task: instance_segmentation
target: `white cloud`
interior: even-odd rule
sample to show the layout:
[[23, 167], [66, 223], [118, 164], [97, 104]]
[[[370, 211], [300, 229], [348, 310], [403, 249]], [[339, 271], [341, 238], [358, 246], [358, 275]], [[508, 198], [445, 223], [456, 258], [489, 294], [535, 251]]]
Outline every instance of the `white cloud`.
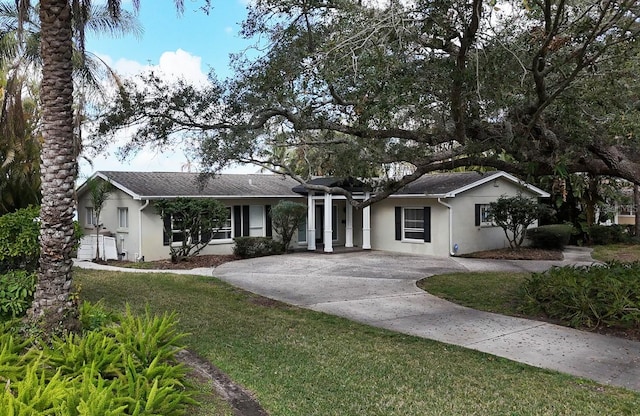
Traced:
[[[92, 160], [93, 166], [84, 160], [80, 162], [80, 178], [91, 176], [92, 172], [99, 170], [161, 171], [180, 171], [188, 160], [182, 149], [157, 151], [148, 149], [143, 149], [126, 161], [121, 161], [116, 157], [117, 149], [129, 141], [132, 132], [123, 131], [114, 139], [113, 143], [103, 154], [95, 156]], [[203, 72], [201, 58], [181, 49], [165, 52], [161, 55], [157, 64], [143, 63], [126, 59], [121, 59], [114, 61], [110, 56], [100, 55], [98, 56], [123, 78], [133, 78], [137, 75], [150, 71], [168, 80], [182, 79], [195, 85], [203, 85], [208, 82], [207, 75]]]

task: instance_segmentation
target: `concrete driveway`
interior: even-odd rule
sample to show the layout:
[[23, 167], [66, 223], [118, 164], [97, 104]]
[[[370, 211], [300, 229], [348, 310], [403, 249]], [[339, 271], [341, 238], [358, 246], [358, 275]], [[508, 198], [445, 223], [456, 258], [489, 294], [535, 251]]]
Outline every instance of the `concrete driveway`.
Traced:
[[[459, 306], [430, 295], [417, 288], [415, 282], [423, 277], [450, 272], [495, 270], [508, 271], [542, 271], [554, 265], [593, 263], [589, 252], [579, 249], [569, 249], [565, 254], [565, 260], [560, 262], [518, 261], [498, 261], [401, 255], [377, 251], [325, 254], [301, 253], [244, 260], [224, 264], [213, 270], [213, 275], [236, 286], [273, 299], [399, 332], [471, 348], [534, 366], [555, 370], [609, 384], [640, 391], [640, 343], [571, 329], [541, 322], [483, 312]], [[198, 270], [199, 274], [211, 273], [211, 270]]]

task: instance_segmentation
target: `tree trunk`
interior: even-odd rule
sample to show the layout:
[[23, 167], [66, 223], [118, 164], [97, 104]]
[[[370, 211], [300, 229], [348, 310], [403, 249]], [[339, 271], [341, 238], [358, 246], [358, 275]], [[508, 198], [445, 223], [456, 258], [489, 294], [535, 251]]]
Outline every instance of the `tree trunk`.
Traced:
[[634, 232], [636, 237], [640, 237], [640, 187], [638, 184], [634, 184], [633, 192], [634, 204], [634, 215], [635, 223]]
[[74, 317], [73, 304], [69, 297], [72, 280], [72, 265], [71, 254], [74, 243], [74, 231], [73, 222], [75, 202], [74, 186], [77, 175], [77, 161], [74, 144], [73, 119], [72, 40], [71, 9], [68, 0], [41, 0], [40, 4], [41, 38], [41, 52], [43, 61], [41, 95], [43, 110], [43, 135], [44, 139], [41, 156], [41, 179], [42, 197], [40, 242], [41, 250], [37, 285], [33, 303], [28, 313], [29, 319], [38, 320], [44, 317], [45, 329], [50, 330], [60, 329], [61, 324], [65, 327]]

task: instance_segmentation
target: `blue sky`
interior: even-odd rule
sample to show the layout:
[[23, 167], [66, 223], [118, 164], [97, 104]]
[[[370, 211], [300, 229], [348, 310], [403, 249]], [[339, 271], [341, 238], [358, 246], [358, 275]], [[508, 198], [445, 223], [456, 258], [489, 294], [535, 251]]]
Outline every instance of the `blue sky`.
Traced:
[[[89, 52], [97, 54], [119, 73], [125, 76], [129, 76], [151, 68], [188, 79], [197, 84], [203, 82], [212, 67], [220, 79], [231, 75], [229, 53], [242, 51], [252, 43], [239, 37], [240, 24], [246, 15], [246, 0], [212, 0], [213, 7], [208, 15], [198, 9], [202, 1], [184, 0], [184, 15], [178, 16], [173, 0], [141, 0], [138, 16], [144, 31], [141, 37], [129, 36], [116, 38], [88, 34], [86, 48]], [[145, 150], [133, 158], [124, 162], [118, 161], [114, 155], [117, 146], [115, 144], [107, 153], [93, 158], [93, 168], [87, 163], [81, 162], [81, 178], [89, 176], [94, 170], [130, 170], [179, 171], [187, 159], [180, 148], [172, 152], [166, 151], [161, 153]], [[257, 171], [255, 167], [245, 168], [240, 171]]]

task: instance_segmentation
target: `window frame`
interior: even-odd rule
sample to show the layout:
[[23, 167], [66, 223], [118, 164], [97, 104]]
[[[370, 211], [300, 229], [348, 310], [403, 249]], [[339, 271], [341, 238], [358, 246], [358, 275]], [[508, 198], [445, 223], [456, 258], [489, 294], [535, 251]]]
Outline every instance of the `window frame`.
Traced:
[[85, 225], [95, 227], [97, 224], [97, 220], [94, 207], [85, 207]]
[[[228, 213], [227, 219], [225, 225], [214, 232], [212, 237], [208, 244], [210, 245], [215, 244], [230, 243], [233, 239], [233, 228], [232, 211], [232, 207], [224, 207], [227, 209]], [[216, 237], [216, 235], [222, 233], [226, 233], [221, 237]]]
[[[121, 230], [128, 230], [129, 226], [129, 217], [128, 213], [129, 213], [128, 207], [118, 207], [117, 209], [118, 223], [118, 229]], [[123, 213], [124, 215], [124, 226], [122, 221], [123, 217]]]
[[[417, 242], [424, 243], [425, 228], [424, 207], [418, 207], [410, 206], [408, 207], [402, 207], [401, 233], [401, 241], [412, 242]], [[412, 211], [419, 212], [422, 217], [422, 228], [412, 227], [407, 227], [407, 214], [406, 216], [408, 210]], [[414, 233], [420, 233], [421, 237], [417, 238], [413, 237], [407, 237], [407, 232]], [[411, 221], [417, 221], [419, 220], [413, 219], [408, 219]]]
[[478, 226], [481, 227], [495, 227], [498, 225], [492, 220], [487, 220], [487, 216], [489, 215], [490, 209], [490, 205], [491, 204], [488, 203], [484, 204], [477, 204], [478, 206], [479, 214], [479, 222]]

